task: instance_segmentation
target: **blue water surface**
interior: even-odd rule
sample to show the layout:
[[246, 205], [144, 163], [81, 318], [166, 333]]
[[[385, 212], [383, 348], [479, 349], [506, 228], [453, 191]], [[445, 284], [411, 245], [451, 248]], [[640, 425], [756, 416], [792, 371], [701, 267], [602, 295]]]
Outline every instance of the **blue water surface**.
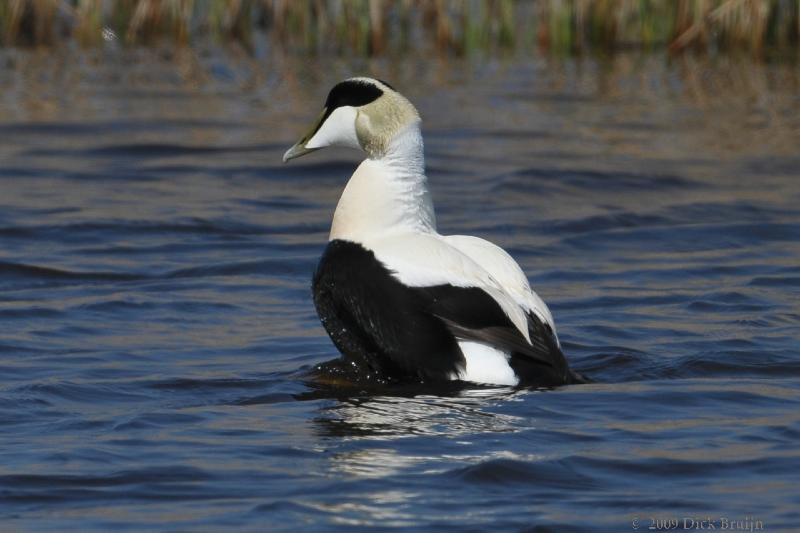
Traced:
[[[0, 86], [0, 523], [2, 531], [288, 531], [342, 528], [457, 530], [630, 531], [664, 520], [733, 521], [775, 532], [800, 528], [800, 336], [800, 84], [794, 67], [730, 61], [702, 65], [635, 57], [552, 61], [530, 58], [348, 62], [325, 59], [226, 58], [225, 77], [215, 77], [218, 53], [190, 59], [137, 51], [107, 53], [7, 51]], [[429, 175], [442, 233], [476, 234], [501, 244], [516, 257], [553, 311], [565, 351], [576, 369], [596, 383], [545, 390], [476, 387], [398, 387], [381, 390], [337, 389], [309, 382], [308, 369], [338, 355], [317, 320], [308, 288], [339, 195], [360, 155], [329, 149], [282, 166], [280, 156], [319, 112], [328, 88], [341, 78], [365, 72], [388, 80], [415, 101], [423, 115]]]

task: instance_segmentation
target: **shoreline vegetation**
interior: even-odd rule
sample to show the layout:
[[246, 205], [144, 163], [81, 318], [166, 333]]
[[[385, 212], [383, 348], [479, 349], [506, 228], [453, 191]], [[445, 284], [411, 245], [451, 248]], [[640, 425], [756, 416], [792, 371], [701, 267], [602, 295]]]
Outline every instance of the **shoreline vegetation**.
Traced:
[[57, 47], [69, 42], [84, 47], [156, 45], [166, 43], [178, 46], [191, 46], [209, 38], [219, 42], [236, 42], [251, 50], [263, 38], [269, 46], [307, 53], [376, 56], [415, 52], [469, 55], [506, 50], [535, 50], [552, 55], [573, 55], [639, 50], [670, 54], [744, 54], [760, 59], [798, 59], [800, 48], [800, 0], [357, 0], [3, 0], [0, 4], [0, 45], [8, 47]]

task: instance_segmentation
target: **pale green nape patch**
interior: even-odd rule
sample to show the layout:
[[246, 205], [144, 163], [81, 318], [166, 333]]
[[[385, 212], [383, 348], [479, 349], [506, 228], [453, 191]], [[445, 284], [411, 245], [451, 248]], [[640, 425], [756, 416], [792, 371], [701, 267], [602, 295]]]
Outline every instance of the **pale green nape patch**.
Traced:
[[356, 120], [356, 133], [359, 143], [371, 158], [378, 158], [385, 155], [390, 142], [394, 137], [408, 126], [421, 120], [419, 114], [411, 102], [397, 92], [378, 82], [378, 84], [385, 93], [373, 102], [358, 108], [358, 114]]

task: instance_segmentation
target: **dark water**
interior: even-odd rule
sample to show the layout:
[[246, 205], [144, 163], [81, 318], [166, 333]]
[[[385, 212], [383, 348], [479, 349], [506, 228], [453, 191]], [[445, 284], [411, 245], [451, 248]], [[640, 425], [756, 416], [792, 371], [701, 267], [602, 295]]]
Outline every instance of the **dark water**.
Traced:
[[[664, 65], [656, 60], [620, 57], [610, 64], [519, 59], [458, 62], [313, 63], [209, 56], [162, 60], [144, 53], [110, 57], [16, 52], [4, 57], [0, 77], [0, 530], [9, 531], [209, 530], [304, 530], [339, 526], [568, 531], [631, 531], [634, 517], [645, 530], [654, 519], [696, 519], [760, 521], [768, 532], [800, 528], [800, 335], [800, 86], [795, 68], [733, 63]], [[598, 383], [546, 391], [479, 388], [328, 391], [305, 381], [308, 367], [336, 356], [310, 303], [309, 282], [339, 194], [359, 157], [332, 149], [284, 166], [279, 157], [319, 110], [329, 85], [352, 72], [383, 76], [414, 99], [424, 116], [430, 179], [443, 232], [488, 236], [515, 255], [553, 311], [566, 352], [575, 366]]]

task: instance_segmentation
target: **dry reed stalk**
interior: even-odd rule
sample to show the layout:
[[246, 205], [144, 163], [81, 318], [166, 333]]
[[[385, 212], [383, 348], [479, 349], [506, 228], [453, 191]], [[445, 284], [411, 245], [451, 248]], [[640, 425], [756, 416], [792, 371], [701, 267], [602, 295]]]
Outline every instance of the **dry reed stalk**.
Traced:
[[800, 40], [800, 0], [536, 0], [319, 0], [0, 0], [0, 42], [7, 44], [53, 44], [64, 35], [86, 44], [102, 43], [103, 29], [108, 27], [123, 35], [127, 44], [148, 43], [161, 37], [183, 45], [204, 34], [247, 42], [256, 26], [264, 27], [278, 46], [314, 52], [345, 52], [373, 55], [407, 49], [426, 50], [431, 46], [444, 51], [464, 53], [537, 43], [550, 53], [574, 53], [596, 49], [613, 50], [622, 46], [648, 49], [665, 45], [672, 54], [691, 50], [748, 50], [760, 55], [768, 48], [792, 48], [796, 54]]

